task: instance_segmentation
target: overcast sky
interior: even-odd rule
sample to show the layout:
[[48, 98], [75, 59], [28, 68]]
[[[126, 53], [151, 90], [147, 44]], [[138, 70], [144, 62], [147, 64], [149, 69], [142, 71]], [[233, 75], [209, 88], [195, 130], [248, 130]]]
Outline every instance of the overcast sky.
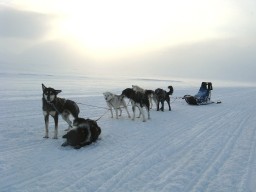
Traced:
[[127, 1], [117, 0], [36, 0], [0, 0], [0, 65], [3, 71], [21, 71], [31, 73], [38, 72], [55, 74], [54, 73], [66, 72], [90, 74], [103, 74], [107, 75], [114, 74], [144, 76], [157, 76], [189, 78], [247, 81], [256, 82], [256, 21], [256, 0], [250, 0], [166, 0], [131, 0]]

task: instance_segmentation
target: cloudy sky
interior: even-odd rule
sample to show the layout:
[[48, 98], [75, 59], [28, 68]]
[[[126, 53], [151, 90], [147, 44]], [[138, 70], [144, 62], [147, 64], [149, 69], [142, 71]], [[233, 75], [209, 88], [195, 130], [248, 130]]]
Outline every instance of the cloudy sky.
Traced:
[[0, 66], [3, 71], [15, 71], [51, 73], [66, 72], [89, 74], [109, 75], [114, 74], [142, 76], [157, 76], [189, 78], [247, 81], [256, 82], [256, 21], [256, 0], [250, 0], [165, 0], [92, 0], [0, 0]]

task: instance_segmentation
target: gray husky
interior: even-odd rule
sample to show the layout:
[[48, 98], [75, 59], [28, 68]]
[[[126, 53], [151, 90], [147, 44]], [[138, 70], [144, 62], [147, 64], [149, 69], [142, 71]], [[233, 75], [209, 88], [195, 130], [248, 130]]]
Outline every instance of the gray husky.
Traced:
[[64, 120], [68, 123], [69, 127], [69, 130], [72, 126], [72, 121], [68, 118], [71, 114], [74, 118], [78, 118], [78, 115], [80, 111], [79, 108], [75, 102], [70, 100], [57, 97], [57, 95], [62, 91], [60, 90], [56, 90], [50, 87], [46, 87], [44, 86], [46, 85], [42, 84], [43, 95], [42, 102], [42, 108], [44, 116], [45, 124], [45, 137], [43, 138], [49, 138], [48, 130], [49, 124], [49, 115], [50, 115], [54, 118], [55, 126], [54, 139], [58, 139], [58, 115], [61, 115]]

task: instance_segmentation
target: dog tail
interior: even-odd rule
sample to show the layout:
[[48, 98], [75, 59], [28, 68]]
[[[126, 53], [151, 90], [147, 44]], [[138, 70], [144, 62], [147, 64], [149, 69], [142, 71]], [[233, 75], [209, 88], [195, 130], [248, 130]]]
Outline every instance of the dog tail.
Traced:
[[172, 95], [174, 91], [173, 86], [168, 86], [169, 92], [168, 91], [169, 95]]

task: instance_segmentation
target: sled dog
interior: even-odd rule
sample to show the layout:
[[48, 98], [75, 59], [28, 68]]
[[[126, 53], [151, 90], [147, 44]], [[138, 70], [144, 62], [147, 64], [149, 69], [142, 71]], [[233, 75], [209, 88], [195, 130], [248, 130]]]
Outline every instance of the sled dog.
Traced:
[[157, 106], [157, 102], [156, 98], [155, 93], [153, 90], [145, 89], [142, 88], [136, 85], [132, 85], [132, 89], [136, 92], [140, 92], [146, 94], [148, 96], [150, 104], [150, 108], [152, 109], [153, 105], [153, 100]]
[[138, 107], [140, 112], [139, 118], [142, 113], [143, 122], [145, 122], [146, 121], [143, 109], [141, 108], [145, 106], [148, 114], [148, 119], [150, 119], [149, 104], [149, 100], [147, 95], [140, 92], [137, 92], [130, 88], [126, 88], [126, 89], [122, 91], [122, 95], [130, 99], [131, 101], [133, 113], [133, 117], [132, 120], [136, 119], [135, 118], [135, 108]]
[[43, 84], [42, 85], [42, 89], [43, 93], [42, 100], [42, 108], [44, 116], [45, 124], [45, 134], [44, 138], [49, 138], [49, 133], [48, 129], [49, 125], [49, 116], [50, 114], [53, 118], [55, 123], [54, 139], [58, 139], [58, 115], [61, 115], [64, 120], [68, 123], [70, 129], [72, 125], [72, 121], [68, 118], [71, 114], [74, 118], [78, 118], [78, 115], [80, 111], [79, 108], [75, 102], [67, 99], [57, 97], [57, 95], [62, 91], [53, 89], [55, 88], [47, 87]]
[[115, 111], [116, 115], [116, 119], [118, 119], [118, 110], [120, 110], [120, 115], [119, 115], [120, 117], [122, 113], [122, 109], [120, 108], [124, 107], [127, 113], [129, 118], [130, 118], [130, 116], [129, 112], [127, 108], [126, 101], [125, 103], [124, 96], [122, 95], [116, 95], [110, 92], [104, 92], [103, 94], [106, 102], [111, 112], [111, 116], [113, 119], [113, 114], [112, 107]]
[[61, 145], [64, 146], [64, 147], [69, 145], [75, 147], [73, 148], [78, 149], [84, 146], [91, 144], [92, 142], [96, 142], [96, 141], [101, 133], [101, 129], [98, 125], [96, 121], [89, 119], [80, 118], [76, 118], [73, 122], [73, 128], [64, 135], [63, 138], [66, 138], [66, 141]]
[[[162, 111], [164, 111], [164, 101], [166, 101], [168, 105], [169, 109], [169, 111], [171, 111], [170, 100], [170, 95], [174, 94], [173, 93], [173, 88], [172, 86], [168, 86], [169, 91], [168, 92], [160, 88], [157, 88], [155, 91], [155, 93], [157, 101], [157, 111], [159, 111], [159, 109]], [[161, 107], [160, 109], [159, 106], [161, 102]]]

